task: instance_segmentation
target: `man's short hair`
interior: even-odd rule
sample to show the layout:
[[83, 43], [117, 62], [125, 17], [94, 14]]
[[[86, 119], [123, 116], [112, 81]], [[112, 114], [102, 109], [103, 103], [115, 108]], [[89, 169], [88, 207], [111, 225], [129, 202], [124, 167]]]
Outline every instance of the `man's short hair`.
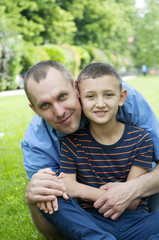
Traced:
[[71, 75], [67, 69], [66, 69], [64, 65], [59, 62], [50, 60], [46, 61], [43, 61], [39, 62], [29, 69], [26, 74], [24, 80], [24, 89], [27, 96], [30, 102], [32, 103], [31, 100], [30, 94], [29, 94], [27, 86], [28, 85], [28, 81], [31, 79], [36, 82], [39, 83], [41, 80], [46, 78], [48, 71], [51, 68], [53, 68], [59, 71], [67, 81], [68, 79], [73, 85], [73, 79]]
[[95, 62], [97, 63], [92, 63], [88, 65], [82, 70], [77, 79], [78, 84], [79, 83], [83, 80], [93, 78], [91, 79], [95, 79], [104, 76], [108, 75], [110, 76], [114, 76], [118, 81], [119, 79], [120, 89], [121, 91], [122, 87], [122, 81], [120, 76], [118, 72], [115, 68], [108, 64], [100, 62]]

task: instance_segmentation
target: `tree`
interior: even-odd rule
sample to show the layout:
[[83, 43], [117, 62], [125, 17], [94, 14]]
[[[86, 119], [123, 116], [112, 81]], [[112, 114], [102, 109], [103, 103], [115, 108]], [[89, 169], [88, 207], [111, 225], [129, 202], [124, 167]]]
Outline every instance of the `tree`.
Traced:
[[0, 2], [0, 6], [3, 11], [6, 20], [12, 20], [12, 26], [16, 26], [16, 32], [22, 36], [24, 40], [28, 41], [32, 41], [34, 44], [38, 44], [46, 42], [57, 43], [59, 44], [64, 43], [71, 43], [74, 36], [74, 32], [76, 31], [76, 28], [72, 14], [58, 6], [55, 0], [13, 0], [15, 1], [9, 0], [3, 0]]
[[145, 0], [145, 7], [138, 17], [135, 41], [135, 47], [134, 54], [135, 62], [136, 66], [140, 67], [144, 63], [148, 65], [149, 66], [157, 68], [158, 67], [159, 55], [159, 47], [158, 43], [159, 35], [159, 14], [158, 16], [159, 8], [159, 1], [157, 0]]
[[71, 12], [74, 17], [77, 29], [74, 40], [77, 45], [86, 44], [84, 45], [91, 44], [102, 49], [110, 49], [114, 51], [117, 51], [123, 54], [125, 50], [129, 45], [127, 38], [133, 34], [133, 20], [136, 13], [135, 6], [135, 1], [133, 0], [107, 1], [109, 0], [77, 0], [79, 1], [73, 0], [64, 0], [66, 1], [59, 0], [55, 1], [58, 3], [60, 7], [66, 10]]

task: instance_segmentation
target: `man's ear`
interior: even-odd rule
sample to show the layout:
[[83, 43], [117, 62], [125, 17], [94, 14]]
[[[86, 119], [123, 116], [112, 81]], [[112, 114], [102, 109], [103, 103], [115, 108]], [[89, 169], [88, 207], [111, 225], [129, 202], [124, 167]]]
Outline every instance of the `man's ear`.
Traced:
[[30, 108], [37, 114], [38, 114], [37, 110], [35, 108], [32, 104], [29, 104]]
[[75, 79], [74, 83], [75, 91], [76, 91], [79, 98], [80, 98], [80, 95], [78, 85], [78, 83]]
[[127, 95], [127, 90], [125, 89], [124, 88], [121, 92], [120, 96], [119, 105], [119, 106], [123, 106], [124, 103], [126, 99]]

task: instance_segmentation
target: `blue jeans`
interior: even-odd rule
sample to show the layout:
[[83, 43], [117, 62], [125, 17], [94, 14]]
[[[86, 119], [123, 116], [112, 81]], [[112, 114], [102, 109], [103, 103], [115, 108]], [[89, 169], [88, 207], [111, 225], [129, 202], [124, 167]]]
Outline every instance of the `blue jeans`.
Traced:
[[[150, 212], [155, 212], [159, 211], [159, 193], [157, 193], [149, 197], [148, 203], [149, 211]], [[154, 163], [156, 162], [152, 162], [152, 167], [154, 168], [156, 164]]]
[[158, 193], [156, 194], [155, 194], [149, 197], [148, 203], [149, 211], [150, 212], [155, 212], [159, 211], [159, 193]]
[[64, 200], [61, 196], [58, 199], [59, 206], [59, 210], [51, 215], [43, 213], [46, 218], [59, 230], [66, 239], [73, 240], [135, 240], [154, 240], [159, 239], [159, 228], [158, 230], [159, 222], [159, 212], [153, 213], [148, 213], [146, 210], [142, 212], [136, 211], [126, 211], [115, 221], [103, 217], [96, 209], [84, 210], [73, 200], [70, 197], [69, 200]]

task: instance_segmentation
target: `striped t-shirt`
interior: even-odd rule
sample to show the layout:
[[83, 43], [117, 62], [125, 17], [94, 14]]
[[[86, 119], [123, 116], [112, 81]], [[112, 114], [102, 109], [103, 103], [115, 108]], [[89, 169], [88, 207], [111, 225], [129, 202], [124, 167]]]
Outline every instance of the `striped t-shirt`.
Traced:
[[[98, 188], [102, 185], [108, 182], [125, 182], [127, 178], [129, 172], [132, 165], [134, 165], [149, 169], [152, 165], [153, 149], [153, 145], [151, 137], [149, 133], [145, 130], [138, 127], [125, 125], [125, 129], [123, 135], [119, 141], [112, 145], [103, 145], [96, 141], [91, 134], [88, 126], [80, 130], [73, 134], [67, 136], [62, 143], [61, 148], [61, 172], [68, 173], [76, 173], [78, 182], [92, 186]], [[82, 202], [82, 207], [87, 207], [87, 202]]]

